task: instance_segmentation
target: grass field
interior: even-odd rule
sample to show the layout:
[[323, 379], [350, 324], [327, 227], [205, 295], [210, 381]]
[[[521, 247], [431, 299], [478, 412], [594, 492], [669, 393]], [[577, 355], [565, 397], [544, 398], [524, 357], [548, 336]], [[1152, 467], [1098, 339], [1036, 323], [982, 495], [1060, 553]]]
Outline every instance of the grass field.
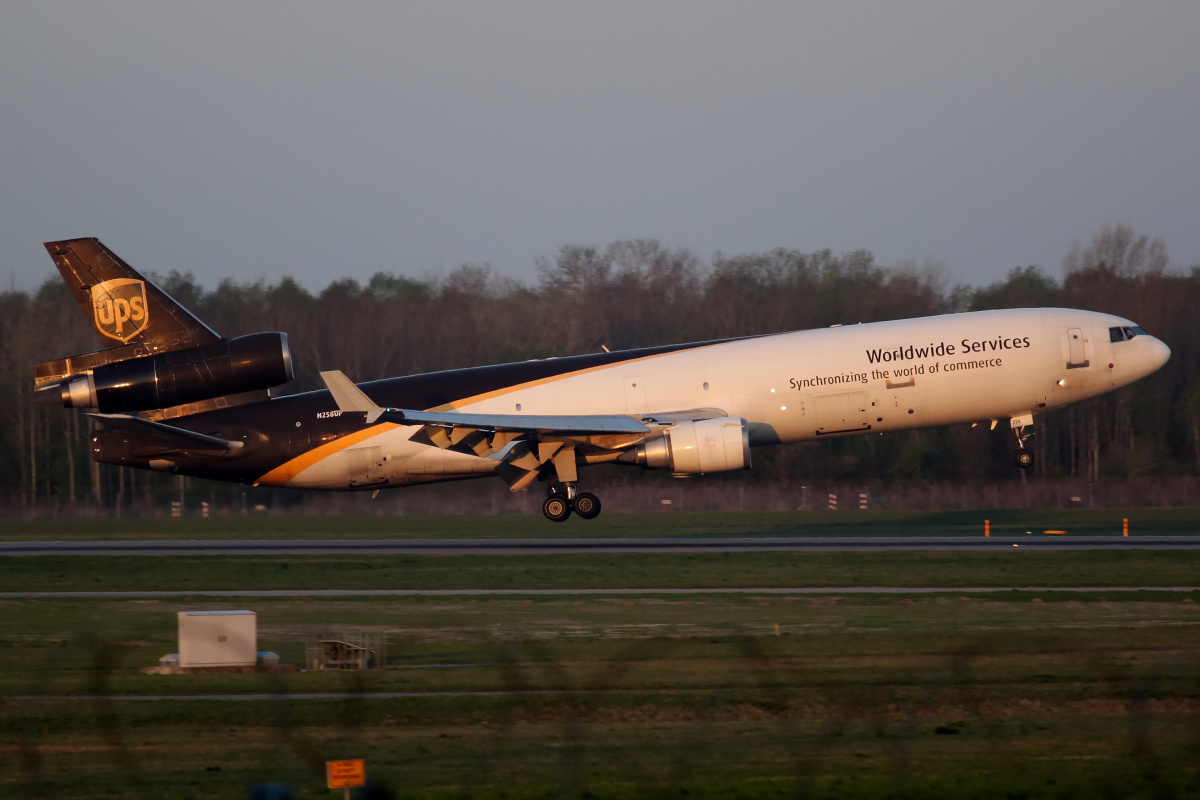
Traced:
[[[365, 757], [370, 778], [399, 798], [888, 797], [955, 798], [1200, 797], [1200, 601], [1192, 592], [1133, 592], [795, 596], [703, 594], [684, 596], [553, 596], [527, 597], [0, 599], [0, 764], [0, 798], [246, 798], [255, 782], [286, 782], [303, 798], [335, 797], [322, 787], [325, 759]], [[1200, 560], [1190, 552], [1094, 551], [1058, 553], [868, 553], [396, 557], [0, 558], [0, 583], [6, 589], [282, 588], [643, 586], [1196, 585]], [[138, 671], [177, 649], [175, 611], [249, 607], [258, 613], [259, 646], [300, 664], [306, 639], [332, 629], [361, 627], [386, 634], [389, 669], [348, 672], [149, 676]], [[463, 526], [488, 526], [489, 520], [444, 518]], [[277, 699], [232, 699], [262, 692]]]
[[1015, 549], [996, 552], [831, 552], [643, 554], [389, 556], [195, 556], [163, 557], [115, 556], [44, 556], [0, 558], [0, 584], [4, 591], [45, 591], [391, 589], [529, 589], [851, 587], [1195, 586], [1200, 584], [1200, 551], [1044, 551]]
[[[858, 796], [976, 797], [1193, 796], [1199, 789], [1200, 711], [1197, 707], [1200, 606], [1172, 594], [1143, 593], [1128, 599], [1088, 594], [1054, 602], [984, 596], [660, 599], [452, 599], [256, 601], [262, 646], [299, 661], [304, 635], [328, 627], [364, 625], [388, 632], [391, 669], [361, 673], [147, 676], [136, 671], [174, 648], [174, 611], [223, 606], [155, 600], [28, 600], [3, 603], [0, 686], [11, 697], [90, 695], [93, 699], [11, 699], [3, 702], [3, 734], [14, 768], [0, 777], [0, 797], [244, 797], [252, 781], [286, 781], [313, 798], [321, 795], [320, 765], [328, 758], [366, 757], [371, 775], [405, 796], [455, 797]], [[285, 695], [276, 701], [110, 699], [132, 695], [210, 695], [260, 692]], [[465, 692], [454, 696], [373, 698], [369, 692]], [[343, 699], [304, 699], [312, 692], [347, 692]]]
[[1131, 509], [1056, 509], [957, 511], [832, 511], [606, 514], [590, 522], [573, 517], [561, 525], [548, 522], [540, 514], [479, 516], [322, 516], [302, 517], [264, 516], [172, 519], [166, 518], [0, 520], [0, 539], [9, 540], [300, 538], [548, 538], [702, 536], [982, 536], [984, 519], [990, 520], [993, 536], [1022, 535], [1027, 531], [1065, 529], [1072, 535], [1121, 535], [1122, 519], [1129, 519], [1132, 535], [1200, 535], [1200, 508]]

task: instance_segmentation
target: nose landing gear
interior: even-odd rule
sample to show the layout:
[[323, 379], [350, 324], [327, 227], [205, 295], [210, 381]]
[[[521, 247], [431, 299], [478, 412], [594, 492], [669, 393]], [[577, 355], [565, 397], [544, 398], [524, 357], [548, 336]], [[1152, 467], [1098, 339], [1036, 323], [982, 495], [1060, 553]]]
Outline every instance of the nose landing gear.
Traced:
[[1033, 426], [1033, 414], [1019, 416], [1013, 417], [1010, 422], [1017, 449], [1014, 455], [1014, 460], [1017, 466], [1023, 469], [1028, 469], [1033, 466], [1035, 459], [1033, 451], [1025, 449], [1025, 442], [1034, 432], [1026, 429]]
[[556, 481], [551, 483], [549, 495], [543, 504], [543, 513], [547, 519], [556, 522], [565, 521], [573, 512], [584, 519], [593, 519], [601, 513], [601, 502], [597, 496], [588, 492], [577, 492], [574, 482], [560, 482]]

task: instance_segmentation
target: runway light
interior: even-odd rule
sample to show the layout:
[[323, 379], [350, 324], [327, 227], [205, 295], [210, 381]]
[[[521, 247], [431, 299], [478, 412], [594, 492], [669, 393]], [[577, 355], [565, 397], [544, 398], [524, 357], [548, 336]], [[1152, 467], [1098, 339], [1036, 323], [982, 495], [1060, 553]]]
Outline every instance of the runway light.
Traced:
[[1019, 547], [1019, 545], [1014, 543], [1012, 546], [1015, 548]]

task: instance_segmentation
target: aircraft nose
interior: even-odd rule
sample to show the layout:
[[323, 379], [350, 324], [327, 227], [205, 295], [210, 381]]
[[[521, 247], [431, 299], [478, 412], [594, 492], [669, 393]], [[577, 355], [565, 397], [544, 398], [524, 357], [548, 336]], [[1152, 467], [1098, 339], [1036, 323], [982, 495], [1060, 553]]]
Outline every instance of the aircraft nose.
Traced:
[[1152, 347], [1150, 353], [1151, 372], [1155, 371], [1162, 367], [1169, 359], [1171, 355], [1171, 351], [1169, 347], [1159, 339], [1152, 337]]

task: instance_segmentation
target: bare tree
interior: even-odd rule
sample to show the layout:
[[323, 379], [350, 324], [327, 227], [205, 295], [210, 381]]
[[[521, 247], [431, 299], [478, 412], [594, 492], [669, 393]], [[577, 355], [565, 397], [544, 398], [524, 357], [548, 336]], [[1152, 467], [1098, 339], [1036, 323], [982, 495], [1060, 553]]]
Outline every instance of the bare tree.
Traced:
[[1086, 248], [1076, 241], [1063, 262], [1064, 275], [1068, 275], [1080, 270], [1092, 269], [1107, 270], [1118, 277], [1132, 277], [1145, 274], [1161, 274], [1168, 266], [1167, 243], [1160, 237], [1151, 238], [1145, 234], [1137, 234], [1132, 227], [1124, 223], [1109, 224], [1104, 225], [1092, 238]]

